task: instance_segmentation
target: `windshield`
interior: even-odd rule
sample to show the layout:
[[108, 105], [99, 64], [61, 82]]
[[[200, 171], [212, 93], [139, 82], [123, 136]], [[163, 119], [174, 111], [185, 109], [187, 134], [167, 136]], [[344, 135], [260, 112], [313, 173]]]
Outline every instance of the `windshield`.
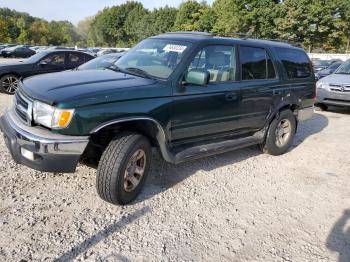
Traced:
[[148, 75], [157, 78], [165, 79], [169, 77], [175, 69], [183, 57], [186, 49], [190, 46], [190, 43], [174, 41], [162, 39], [146, 39], [131, 49], [122, 57], [114, 64], [122, 70], [130, 72], [143, 72]]
[[37, 62], [47, 54], [48, 53], [42, 52], [38, 52], [40, 53], [37, 53], [33, 55], [29, 58], [24, 60], [25, 63], [35, 63]]
[[350, 60], [348, 60], [342, 64], [337, 70], [335, 73], [336, 74], [350, 74]]
[[334, 63], [327, 68], [333, 70], [334, 70], [338, 68], [341, 64], [342, 63], [336, 63], [338, 62]]
[[314, 62], [314, 66], [327, 66], [331, 64], [331, 61], [327, 60], [317, 60]]
[[113, 65], [123, 54], [124, 53], [119, 53], [117, 54], [109, 54], [93, 59], [86, 63], [78, 67], [78, 70], [84, 70], [97, 69], [101, 69], [109, 67]]

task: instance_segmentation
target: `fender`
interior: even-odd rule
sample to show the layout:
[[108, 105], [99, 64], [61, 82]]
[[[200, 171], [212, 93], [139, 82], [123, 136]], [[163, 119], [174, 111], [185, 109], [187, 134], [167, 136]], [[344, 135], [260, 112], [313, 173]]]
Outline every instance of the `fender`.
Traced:
[[171, 163], [175, 163], [175, 157], [169, 148], [165, 131], [161, 124], [156, 120], [150, 117], [146, 117], [142, 116], [143, 117], [135, 117], [123, 118], [116, 120], [109, 121], [100, 125], [91, 131], [90, 134], [94, 134], [106, 127], [116, 124], [129, 122], [138, 121], [148, 121], [155, 125], [157, 129], [156, 139], [159, 145], [162, 156], [166, 161]]
[[[297, 109], [300, 106], [294, 103], [290, 103], [289, 101], [283, 100], [279, 104], [272, 109], [266, 119], [266, 121], [265, 125], [262, 129], [260, 135], [266, 137], [269, 127], [274, 118], [279, 117], [279, 112], [284, 109], [286, 108], [290, 108], [293, 106], [297, 106], [296, 110]], [[296, 129], [297, 131], [298, 123], [297, 114], [297, 110], [293, 111], [295, 112], [293, 112], [296, 118]]]

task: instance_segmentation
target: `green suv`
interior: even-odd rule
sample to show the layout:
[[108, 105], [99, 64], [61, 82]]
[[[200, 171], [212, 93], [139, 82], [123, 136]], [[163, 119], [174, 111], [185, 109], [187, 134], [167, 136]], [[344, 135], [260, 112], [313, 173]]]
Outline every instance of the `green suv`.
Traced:
[[40, 171], [51, 172], [75, 172], [78, 162], [97, 168], [96, 188], [102, 199], [114, 204], [127, 204], [135, 199], [144, 185], [151, 163], [152, 147], [158, 148], [164, 160], [174, 164], [193, 159], [257, 144], [263, 151], [273, 155], [284, 154], [292, 144], [298, 122], [312, 117], [315, 94], [315, 82], [310, 61], [304, 50], [286, 43], [253, 39], [241, 39], [218, 37], [212, 34], [191, 32], [177, 32], [159, 35], [142, 41], [129, 51], [112, 66], [106, 69], [98, 70], [68, 71], [43, 75], [26, 79], [21, 83], [15, 96], [13, 106], [1, 117], [0, 124], [7, 145], [15, 161]]

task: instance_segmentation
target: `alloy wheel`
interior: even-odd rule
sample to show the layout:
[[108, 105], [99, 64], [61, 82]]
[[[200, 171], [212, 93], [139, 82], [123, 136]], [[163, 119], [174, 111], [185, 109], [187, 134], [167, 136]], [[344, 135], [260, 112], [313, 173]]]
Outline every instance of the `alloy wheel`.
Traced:
[[124, 176], [124, 190], [127, 192], [132, 192], [139, 184], [142, 178], [145, 171], [146, 165], [146, 154], [144, 150], [143, 149], [139, 149], [135, 151], [135, 152], [130, 158], [126, 167], [125, 173]]
[[276, 144], [278, 147], [282, 147], [286, 145], [288, 142], [291, 135], [292, 130], [292, 126], [290, 121], [287, 119], [282, 119], [278, 124], [275, 132], [276, 138]]
[[2, 87], [4, 91], [10, 94], [14, 94], [15, 92], [18, 88], [20, 79], [14, 76], [8, 76], [4, 78], [2, 83]]

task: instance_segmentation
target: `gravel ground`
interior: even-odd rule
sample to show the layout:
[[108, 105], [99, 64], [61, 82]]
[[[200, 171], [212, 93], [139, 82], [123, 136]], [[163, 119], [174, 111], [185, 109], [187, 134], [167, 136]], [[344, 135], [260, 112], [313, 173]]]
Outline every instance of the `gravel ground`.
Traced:
[[[155, 154], [152, 169], [144, 191], [133, 205], [121, 207], [111, 205], [99, 199], [95, 190], [95, 170], [80, 165], [75, 174], [56, 174], [40, 173], [14, 163], [5, 147], [2, 136], [0, 140], [0, 223], [1, 227], [0, 248], [0, 261], [83, 261], [286, 261], [350, 261], [350, 159], [350, 112], [334, 108], [332, 112], [317, 112], [311, 120], [301, 124], [293, 147], [286, 155], [275, 157], [263, 154], [255, 147], [245, 149], [174, 166], [166, 163]], [[0, 112], [4, 110], [11, 97], [0, 94]]]

